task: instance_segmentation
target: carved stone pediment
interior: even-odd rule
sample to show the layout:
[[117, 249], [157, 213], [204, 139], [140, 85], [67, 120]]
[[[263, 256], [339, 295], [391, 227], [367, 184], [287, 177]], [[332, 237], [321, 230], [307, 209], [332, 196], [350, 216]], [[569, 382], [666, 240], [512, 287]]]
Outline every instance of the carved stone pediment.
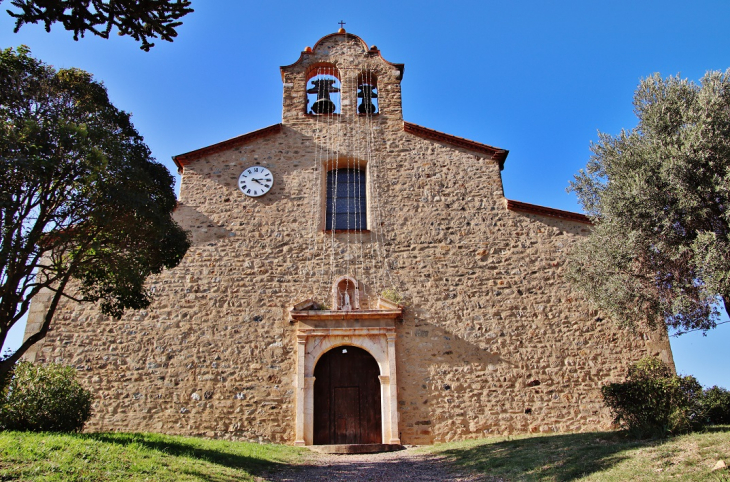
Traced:
[[345, 320], [363, 320], [386, 319], [402, 319], [403, 315], [403, 307], [399, 306], [397, 308], [391, 309], [364, 310], [350, 311], [319, 310], [315, 309], [304, 309], [296, 310], [293, 306], [290, 310], [291, 322], [297, 321], [328, 320], [334, 321]]

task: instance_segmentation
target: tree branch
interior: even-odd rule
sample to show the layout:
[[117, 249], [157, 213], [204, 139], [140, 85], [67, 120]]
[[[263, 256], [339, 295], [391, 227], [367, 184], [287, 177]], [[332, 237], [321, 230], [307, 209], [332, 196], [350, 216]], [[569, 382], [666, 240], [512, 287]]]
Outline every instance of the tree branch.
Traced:
[[[677, 332], [669, 336], [675, 337], [678, 337], [685, 334], [698, 331], [707, 331], [707, 329], [699, 328], [691, 330]], [[718, 323], [715, 324], [715, 327], [721, 325], [728, 323], [730, 323], [730, 319], [726, 321]]]

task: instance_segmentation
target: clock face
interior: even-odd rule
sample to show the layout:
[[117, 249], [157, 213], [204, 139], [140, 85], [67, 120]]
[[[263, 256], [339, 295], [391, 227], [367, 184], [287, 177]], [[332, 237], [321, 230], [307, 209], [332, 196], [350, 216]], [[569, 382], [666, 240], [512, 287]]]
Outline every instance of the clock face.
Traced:
[[244, 170], [239, 177], [238, 184], [241, 191], [246, 195], [250, 197], [259, 197], [269, 192], [273, 185], [273, 175], [267, 168], [260, 166], [253, 166]]

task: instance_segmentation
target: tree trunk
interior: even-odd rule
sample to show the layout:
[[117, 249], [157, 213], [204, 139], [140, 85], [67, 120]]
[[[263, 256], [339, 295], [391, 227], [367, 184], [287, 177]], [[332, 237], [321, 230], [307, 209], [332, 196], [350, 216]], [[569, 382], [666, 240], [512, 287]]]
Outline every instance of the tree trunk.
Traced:
[[44, 338], [48, 332], [52, 320], [70, 276], [68, 274], [60, 283], [56, 291], [44, 318], [43, 324], [38, 332], [27, 338], [18, 349], [18, 350], [8, 357], [0, 361], [0, 394], [5, 386], [5, 382], [9, 382], [9, 374], [14, 366], [31, 346]]

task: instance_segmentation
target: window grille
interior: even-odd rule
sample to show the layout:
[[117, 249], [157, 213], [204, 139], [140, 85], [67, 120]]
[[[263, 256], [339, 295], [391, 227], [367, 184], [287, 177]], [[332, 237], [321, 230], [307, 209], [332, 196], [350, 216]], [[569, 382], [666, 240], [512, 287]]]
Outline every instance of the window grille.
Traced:
[[366, 173], [362, 170], [351, 168], [334, 169], [327, 173], [326, 230], [340, 230], [361, 231], [367, 229], [366, 212], [367, 208], [366, 191]]

